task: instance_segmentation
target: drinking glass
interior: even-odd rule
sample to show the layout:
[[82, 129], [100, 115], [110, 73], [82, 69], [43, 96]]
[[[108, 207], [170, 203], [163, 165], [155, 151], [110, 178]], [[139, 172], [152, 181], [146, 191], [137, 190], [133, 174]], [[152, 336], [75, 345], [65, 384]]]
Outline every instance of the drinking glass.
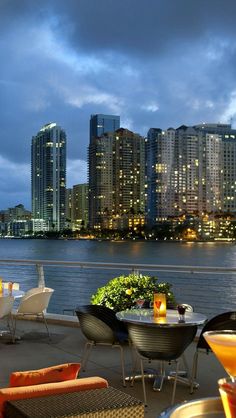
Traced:
[[160, 315], [160, 311], [161, 303], [163, 303], [159, 300], [155, 300], [154, 303], [154, 307], [155, 315], [158, 316]]
[[145, 301], [144, 299], [139, 299], [136, 301], [136, 305], [138, 309], [142, 309], [143, 306]]
[[13, 282], [9, 282], [8, 285], [8, 292], [11, 296], [12, 294], [13, 286]]
[[179, 322], [185, 322], [185, 315], [186, 307], [182, 305], [178, 305], [177, 308], [179, 315]]
[[231, 378], [223, 378], [219, 380], [218, 379], [219, 390], [226, 417], [227, 418], [235, 418], [236, 416], [236, 382], [232, 381]]
[[217, 331], [209, 331], [204, 333], [203, 335], [210, 347], [229, 375], [232, 381], [236, 382], [236, 360], [235, 362], [236, 354], [236, 331], [230, 330], [219, 330]]

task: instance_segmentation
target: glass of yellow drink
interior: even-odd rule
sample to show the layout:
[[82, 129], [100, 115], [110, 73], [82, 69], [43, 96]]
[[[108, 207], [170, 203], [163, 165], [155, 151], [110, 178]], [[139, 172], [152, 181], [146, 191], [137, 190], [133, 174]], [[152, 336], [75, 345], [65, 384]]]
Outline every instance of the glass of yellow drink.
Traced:
[[221, 397], [225, 413], [226, 418], [235, 418], [236, 416], [236, 382], [231, 380], [231, 378], [223, 378], [219, 380], [218, 379], [219, 390]]
[[204, 333], [203, 335], [210, 347], [229, 375], [233, 381], [236, 381], [236, 331], [230, 330], [220, 330], [216, 331], [209, 331]]

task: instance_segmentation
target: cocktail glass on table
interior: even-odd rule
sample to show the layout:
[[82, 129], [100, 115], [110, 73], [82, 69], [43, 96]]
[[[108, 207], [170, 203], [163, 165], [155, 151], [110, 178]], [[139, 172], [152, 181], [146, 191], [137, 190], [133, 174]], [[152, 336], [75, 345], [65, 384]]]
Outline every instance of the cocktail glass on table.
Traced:
[[233, 382], [231, 378], [223, 378], [218, 380], [218, 384], [222, 402], [225, 413], [226, 418], [235, 418], [236, 416], [236, 383], [234, 380]]
[[178, 305], [177, 308], [179, 315], [179, 320], [180, 322], [184, 322], [185, 320], [185, 315], [186, 307], [183, 305]]
[[235, 362], [236, 354], [236, 331], [230, 330], [221, 330], [216, 331], [209, 331], [203, 334], [204, 337], [214, 353], [225, 369], [229, 376], [229, 378], [221, 379], [218, 381], [220, 393], [225, 413], [227, 418], [235, 418], [236, 414], [236, 360]]
[[236, 354], [236, 331], [230, 330], [219, 330], [217, 331], [210, 331], [203, 333], [204, 337], [214, 353], [225, 369], [227, 373], [228, 373], [232, 380], [236, 381], [236, 360], [235, 362]]
[[143, 305], [144, 305], [145, 301], [144, 299], [139, 299], [137, 300], [136, 301], [136, 306], [138, 309], [142, 309]]

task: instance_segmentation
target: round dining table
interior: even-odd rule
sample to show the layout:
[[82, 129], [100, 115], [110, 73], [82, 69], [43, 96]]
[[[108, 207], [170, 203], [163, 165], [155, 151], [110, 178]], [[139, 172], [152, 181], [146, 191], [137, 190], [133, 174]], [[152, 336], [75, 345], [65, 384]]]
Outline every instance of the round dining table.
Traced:
[[[0, 293], [0, 298], [5, 298], [9, 296], [11, 296], [17, 301], [25, 295], [25, 292], [21, 290], [17, 289], [15, 289], [9, 290], [8, 287], [3, 286]], [[0, 328], [0, 335], [11, 335], [11, 338], [13, 338], [12, 336], [12, 332], [8, 329], [9, 330], [1, 330]], [[13, 339], [11, 343], [15, 343], [16, 341], [20, 340], [20, 337], [14, 337], [14, 341], [13, 342]]]
[[203, 325], [206, 322], [207, 318], [206, 316], [200, 313], [186, 311], [184, 316], [184, 320], [180, 319], [178, 311], [173, 309], [167, 310], [166, 316], [154, 317], [153, 309], [132, 309], [119, 312], [116, 315], [118, 319], [125, 322], [145, 324], [149, 326], [170, 327], [183, 326], [183, 327], [196, 325], [197, 326]]
[[7, 288], [4, 288], [0, 294], [0, 297], [5, 297], [11, 295], [16, 299], [22, 298], [25, 294], [25, 292], [21, 290], [17, 289], [12, 289], [11, 293]]
[[[189, 327], [187, 326], [195, 327], [203, 325], [207, 321], [207, 317], [203, 314], [195, 312], [186, 311], [184, 317], [184, 321], [180, 316], [177, 310], [173, 309], [167, 309], [166, 316], [161, 316], [155, 317], [153, 309], [141, 309], [136, 308], [132, 309], [118, 312], [116, 315], [118, 319], [126, 323], [141, 324], [139, 325], [150, 327], [166, 327], [170, 328], [181, 327]], [[147, 374], [151, 377], [155, 377], [154, 378], [153, 390], [160, 390], [162, 385], [161, 380], [156, 376], [156, 372]], [[177, 379], [182, 382], [189, 385], [189, 379], [186, 379], [187, 371], [178, 372]], [[175, 376], [175, 372], [171, 372], [169, 375], [169, 378]], [[198, 387], [198, 383], [194, 383], [194, 387]], [[135, 379], [140, 379], [140, 375], [135, 377]], [[128, 376], [126, 380], [132, 380]], [[184, 361], [186, 366], [187, 366], [185, 359]]]

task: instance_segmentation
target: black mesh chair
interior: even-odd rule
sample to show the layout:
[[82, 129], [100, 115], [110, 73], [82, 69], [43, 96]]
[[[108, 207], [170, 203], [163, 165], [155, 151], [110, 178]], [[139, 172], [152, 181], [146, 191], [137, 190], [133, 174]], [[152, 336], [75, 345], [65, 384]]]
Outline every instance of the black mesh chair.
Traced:
[[192, 393], [195, 385], [195, 380], [197, 376], [198, 355], [201, 351], [207, 354], [212, 351], [210, 347], [204, 337], [203, 334], [208, 331], [221, 330], [236, 330], [236, 311], [232, 311], [230, 312], [226, 312], [218, 315], [209, 320], [203, 327], [198, 340], [196, 348], [196, 353], [195, 351], [193, 362], [191, 382], [190, 393]]
[[114, 311], [108, 308], [98, 305], [86, 305], [82, 306], [78, 306], [75, 311], [80, 323], [81, 330], [87, 341], [85, 344], [82, 362], [82, 367], [84, 371], [92, 348], [99, 345], [109, 345], [113, 348], [117, 348], [120, 349], [122, 373], [123, 386], [126, 386], [125, 379], [124, 354], [123, 348], [128, 342], [128, 332], [125, 324], [118, 320]]
[[[174, 403], [176, 388], [178, 374], [179, 360], [185, 350], [193, 340], [196, 334], [197, 326], [193, 325], [189, 326], [156, 326], [147, 326], [143, 324], [127, 323], [130, 340], [136, 349], [140, 362], [144, 399], [145, 404], [147, 404], [143, 361], [144, 359], [153, 360], [157, 360], [161, 362], [161, 365], [164, 366], [165, 362], [171, 363], [173, 360], [176, 364], [176, 371], [174, 381], [171, 403], [172, 405]], [[162, 366], [161, 387], [165, 376], [165, 370]], [[192, 383], [189, 379], [189, 385]]]

